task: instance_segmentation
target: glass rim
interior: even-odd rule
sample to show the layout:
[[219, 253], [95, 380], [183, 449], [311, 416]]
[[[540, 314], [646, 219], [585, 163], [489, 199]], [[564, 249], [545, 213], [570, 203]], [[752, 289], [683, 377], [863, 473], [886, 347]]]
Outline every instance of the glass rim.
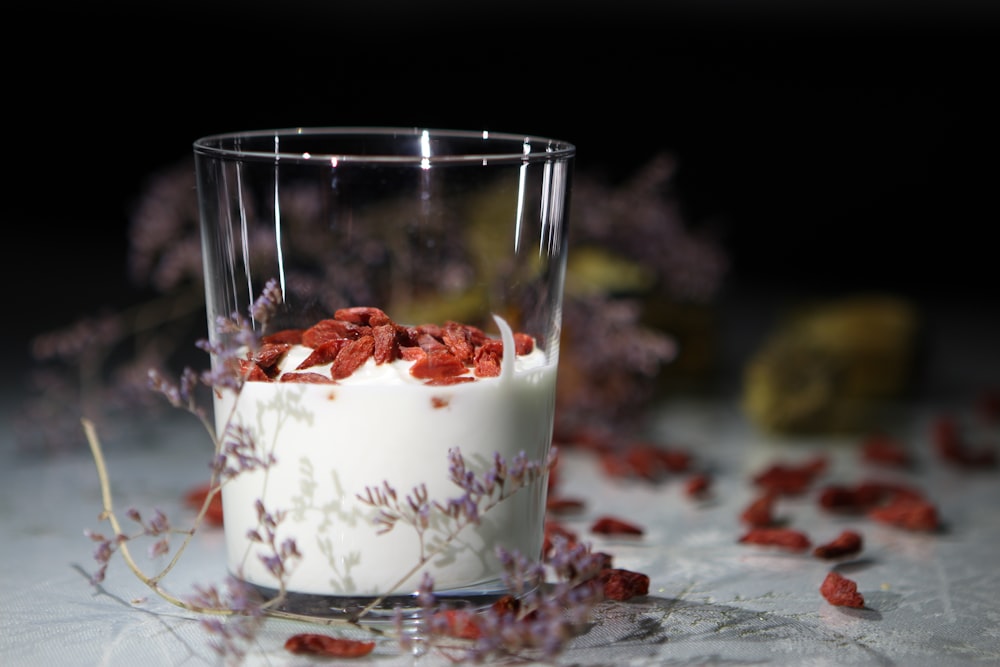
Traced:
[[[193, 141], [194, 154], [217, 159], [237, 161], [312, 163], [374, 163], [427, 166], [431, 164], [468, 164], [492, 162], [531, 162], [569, 159], [575, 155], [576, 147], [571, 143], [544, 136], [503, 132], [442, 129], [414, 127], [354, 126], [319, 126], [270, 129], [210, 134]], [[358, 137], [368, 136], [381, 139], [397, 137], [421, 139], [422, 149], [420, 153], [339, 151], [307, 152], [280, 148], [281, 140], [285, 138], [297, 139], [311, 137], [315, 138]], [[434, 154], [430, 151], [430, 140], [453, 139], [467, 141], [479, 139], [482, 143], [482, 150], [471, 150]], [[273, 139], [274, 150], [247, 149], [238, 145], [241, 140], [258, 141], [262, 139]]]

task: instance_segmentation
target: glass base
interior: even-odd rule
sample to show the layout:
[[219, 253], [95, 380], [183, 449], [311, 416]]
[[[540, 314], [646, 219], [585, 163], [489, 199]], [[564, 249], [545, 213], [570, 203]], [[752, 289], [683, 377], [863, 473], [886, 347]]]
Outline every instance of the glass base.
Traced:
[[[290, 592], [286, 592], [283, 602], [270, 608], [279, 612], [323, 620], [341, 620], [369, 625], [400, 624], [404, 626], [417, 624], [421, 619], [423, 610], [416, 595], [390, 595], [379, 598], [360, 596], [343, 596]], [[474, 611], [486, 609], [508, 593], [502, 590], [463, 589], [459, 591], [434, 592], [436, 605], [447, 608], [460, 608]], [[280, 593], [276, 589], [250, 584], [251, 588], [266, 600], [275, 599]]]

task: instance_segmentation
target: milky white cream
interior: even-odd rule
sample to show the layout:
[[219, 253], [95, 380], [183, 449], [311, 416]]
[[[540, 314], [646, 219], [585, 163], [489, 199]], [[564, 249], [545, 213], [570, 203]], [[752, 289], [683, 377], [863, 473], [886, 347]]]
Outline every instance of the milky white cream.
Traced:
[[[486, 470], [497, 452], [509, 462], [522, 450], [529, 460], [544, 461], [551, 442], [556, 373], [555, 364], [539, 349], [515, 358], [508, 328], [501, 376], [440, 387], [427, 386], [409, 374], [410, 363], [401, 360], [377, 366], [372, 358], [352, 376], [335, 384], [246, 382], [238, 399], [232, 391], [216, 392], [215, 415], [220, 433], [228, 419], [252, 432], [260, 451], [273, 454], [277, 462], [268, 469], [240, 474], [223, 486], [224, 520], [229, 569], [247, 582], [274, 589], [280, 584], [257, 556], [269, 551], [246, 537], [249, 530], [261, 531], [254, 503], [260, 498], [269, 512], [288, 512], [277, 528], [277, 543], [293, 537], [302, 556], [287, 578], [288, 591], [335, 596], [365, 596], [412, 593], [426, 569], [433, 576], [436, 591], [488, 593], [500, 591], [495, 547], [538, 556], [542, 545], [545, 492], [544, 479], [522, 489], [483, 515], [480, 526], [469, 526], [427, 566], [396, 588], [401, 578], [420, 560], [422, 546], [416, 530], [402, 523], [383, 535], [373, 520], [379, 510], [356, 499], [367, 488], [389, 483], [403, 501], [419, 484], [426, 484], [430, 499], [443, 502], [463, 494], [449, 479], [449, 449], [458, 447], [472, 470]], [[424, 537], [424, 550], [433, 550], [445, 527], [438, 516]], [[292, 371], [311, 350], [296, 347], [284, 358], [281, 368]], [[328, 366], [306, 370], [327, 373]]]

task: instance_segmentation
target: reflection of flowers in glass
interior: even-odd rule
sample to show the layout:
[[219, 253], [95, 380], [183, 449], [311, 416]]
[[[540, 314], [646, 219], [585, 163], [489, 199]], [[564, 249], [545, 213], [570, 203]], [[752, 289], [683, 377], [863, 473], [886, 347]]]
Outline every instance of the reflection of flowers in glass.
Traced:
[[[592, 173], [576, 175], [569, 231], [571, 247], [564, 303], [558, 420], [573, 423], [584, 418], [614, 427], [645, 409], [654, 394], [657, 376], [676, 356], [674, 332], [646, 321], [657, 300], [707, 304], [716, 296], [727, 268], [727, 257], [714, 238], [690, 230], [680, 215], [672, 185], [674, 162], [667, 156], [657, 156], [622, 185], [611, 185]], [[78, 408], [107, 430], [106, 414], [136, 408], [155, 409], [159, 404], [137, 389], [152, 367], [164, 372], [187, 365], [188, 344], [200, 336], [204, 326], [201, 244], [193, 164], [188, 158], [152, 177], [130, 219], [128, 267], [137, 292], [153, 296], [133, 306], [38, 336], [32, 353], [39, 363], [29, 379], [36, 386], [17, 426], [20, 443], [56, 451], [75, 446], [79, 439]], [[466, 243], [443, 232], [448, 212], [438, 212], [420, 229], [421, 239], [402, 237], [398, 249], [365, 242], [365, 229], [351, 228], [352, 242], [360, 251], [344, 262], [330, 263], [332, 236], [308, 233], [321, 222], [312, 184], [286, 190], [282, 206], [285, 241], [302, 245], [313, 261], [288, 272], [284, 288], [290, 298], [314, 302], [317, 311], [329, 311], [344, 304], [367, 304], [379, 301], [362, 266], [393, 266], [393, 256], [420, 263], [410, 269], [429, 286], [447, 285], [451, 294], [468, 295], [476, 288], [471, 278], [484, 239]], [[264, 231], [246, 239], [249, 254], [265, 256], [276, 240]], [[432, 239], [436, 254], [410, 253], [408, 244]], [[393, 219], [392, 206], [386, 206], [386, 220]]]

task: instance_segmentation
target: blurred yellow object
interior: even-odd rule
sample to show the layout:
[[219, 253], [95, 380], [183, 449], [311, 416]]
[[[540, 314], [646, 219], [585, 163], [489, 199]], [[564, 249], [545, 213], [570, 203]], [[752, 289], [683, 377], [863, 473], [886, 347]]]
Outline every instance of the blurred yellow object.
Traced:
[[821, 433], [859, 430], [868, 426], [877, 408], [886, 400], [899, 396], [907, 387], [913, 366], [918, 328], [917, 310], [908, 301], [891, 295], [860, 294], [799, 308], [785, 317], [748, 362], [744, 372], [742, 406], [749, 418], [764, 430], [776, 433]]

